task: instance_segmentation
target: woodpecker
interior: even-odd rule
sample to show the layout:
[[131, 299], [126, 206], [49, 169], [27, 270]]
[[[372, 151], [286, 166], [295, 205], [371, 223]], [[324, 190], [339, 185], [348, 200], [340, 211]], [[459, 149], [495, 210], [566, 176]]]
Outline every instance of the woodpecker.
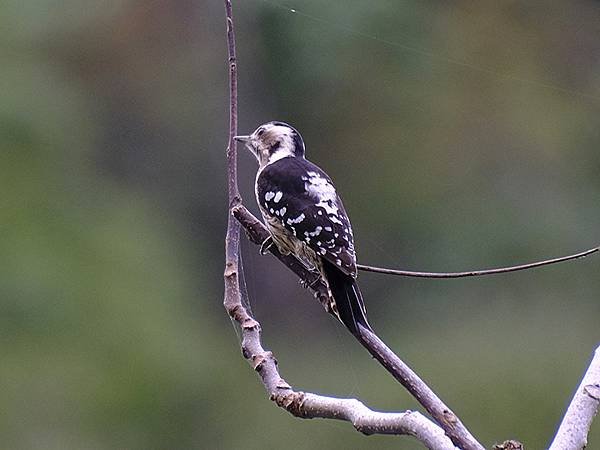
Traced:
[[272, 237], [263, 244], [263, 248], [274, 243], [282, 254], [294, 254], [310, 270], [319, 272], [328, 289], [329, 297], [329, 309], [355, 335], [359, 335], [358, 324], [370, 330], [362, 295], [356, 281], [357, 273], [355, 248], [352, 228], [341, 199], [338, 195], [331, 179], [322, 169], [305, 158], [305, 145], [301, 136], [295, 128], [283, 122], [273, 121], [259, 126], [252, 134], [245, 136], [235, 136], [236, 140], [244, 143], [257, 159], [259, 165], [255, 181], [255, 195], [263, 218]]

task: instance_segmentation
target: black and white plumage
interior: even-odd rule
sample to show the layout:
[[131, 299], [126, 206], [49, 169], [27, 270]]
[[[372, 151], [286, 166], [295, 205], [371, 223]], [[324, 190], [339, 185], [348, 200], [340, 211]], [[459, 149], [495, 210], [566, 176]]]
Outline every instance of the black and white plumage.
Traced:
[[305, 146], [301, 136], [294, 128], [282, 122], [270, 122], [259, 126], [250, 136], [236, 136], [256, 157], [259, 163], [255, 186], [256, 199], [274, 242], [282, 253], [294, 255], [311, 269], [319, 271], [329, 290], [330, 296], [330, 309], [352, 333], [358, 334], [357, 323], [370, 330], [361, 293], [356, 282], [357, 270], [352, 228], [344, 207], [330, 177], [316, 165], [305, 159]]

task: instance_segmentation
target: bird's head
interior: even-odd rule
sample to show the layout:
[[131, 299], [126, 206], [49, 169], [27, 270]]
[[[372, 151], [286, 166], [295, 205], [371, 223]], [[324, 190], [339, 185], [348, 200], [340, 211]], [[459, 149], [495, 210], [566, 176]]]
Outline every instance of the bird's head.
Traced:
[[291, 126], [282, 122], [273, 121], [264, 124], [258, 127], [252, 134], [245, 136], [235, 136], [234, 139], [245, 144], [246, 147], [254, 154], [258, 161], [261, 168], [282, 158], [289, 157], [304, 157], [305, 148], [303, 140], [299, 133]]

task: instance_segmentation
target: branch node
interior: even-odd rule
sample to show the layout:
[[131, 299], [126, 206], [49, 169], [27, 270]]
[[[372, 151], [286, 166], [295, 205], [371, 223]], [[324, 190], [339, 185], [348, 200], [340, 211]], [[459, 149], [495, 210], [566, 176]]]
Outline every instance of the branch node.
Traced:
[[284, 380], [280, 378], [276, 386], [277, 389], [280, 390], [290, 390], [293, 388]]
[[458, 420], [455, 414], [451, 411], [447, 409], [446, 408], [443, 412], [443, 416], [445, 421], [449, 424], [453, 425], [456, 424]]
[[241, 325], [242, 329], [250, 331], [254, 329], [260, 329], [260, 324], [255, 320], [252, 317], [248, 316], [242, 323]]
[[252, 356], [253, 366], [254, 370], [260, 373], [263, 369], [264, 365], [268, 360], [272, 360], [276, 366], [278, 361], [274, 358], [273, 352], [268, 351], [263, 352], [263, 353]]
[[584, 386], [584, 392], [590, 397], [595, 400], [600, 401], [600, 384], [592, 384]]
[[300, 392], [288, 392], [284, 394], [273, 394], [271, 398], [278, 406], [283, 408], [289, 412], [293, 415], [297, 417], [306, 417], [302, 409], [305, 397], [305, 393], [298, 391]]
[[235, 194], [230, 201], [230, 210], [233, 214], [233, 210], [242, 204], [242, 200], [240, 195], [239, 194]]
[[253, 356], [251, 351], [246, 345], [242, 345], [242, 353], [243, 357], [247, 360], [251, 360]]
[[523, 450], [524, 448], [523, 444], [521, 442], [514, 440], [506, 440], [508, 441], [505, 441], [501, 444], [495, 444], [493, 448], [493, 450]]
[[237, 264], [233, 262], [229, 261], [226, 263], [226, 267], [224, 273], [224, 277], [228, 279], [230, 279], [235, 276], [237, 275]]
[[230, 308], [227, 308], [227, 312], [229, 313], [230, 317], [238, 322], [242, 322], [245, 311], [245, 309], [239, 304], [237, 304]]

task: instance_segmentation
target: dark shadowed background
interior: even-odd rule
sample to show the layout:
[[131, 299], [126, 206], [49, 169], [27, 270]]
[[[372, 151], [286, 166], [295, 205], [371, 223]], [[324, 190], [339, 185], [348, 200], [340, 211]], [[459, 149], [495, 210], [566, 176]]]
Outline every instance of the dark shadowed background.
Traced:
[[[272, 405], [253, 371], [241, 357], [237, 335], [221, 305], [226, 202], [224, 154], [228, 123], [227, 66], [223, 4], [219, 1], [163, 0], [86, 1], [8, 0], [0, 4], [0, 437], [3, 449], [217, 449], [422, 448], [409, 438], [358, 435], [347, 423], [296, 419]], [[514, 264], [566, 254], [599, 244], [600, 233], [600, 3], [592, 1], [281, 1], [246, 0], [234, 3], [238, 40], [241, 134], [271, 119], [290, 122], [303, 133], [309, 156], [335, 179], [353, 223], [360, 262], [419, 270], [464, 270]], [[484, 278], [446, 281], [403, 279], [362, 273], [360, 280], [374, 329], [435, 389], [485, 445], [515, 437], [534, 450], [547, 445], [600, 337], [599, 256], [533, 271]], [[244, 242], [246, 274], [255, 313], [263, 325], [265, 346], [277, 353], [282, 375], [299, 390], [360, 398], [373, 409], [398, 411], [418, 406], [283, 267]], [[240, 149], [240, 184], [246, 204], [256, 212], [252, 190], [256, 163]], [[590, 448], [600, 448], [600, 422], [590, 436]]]

